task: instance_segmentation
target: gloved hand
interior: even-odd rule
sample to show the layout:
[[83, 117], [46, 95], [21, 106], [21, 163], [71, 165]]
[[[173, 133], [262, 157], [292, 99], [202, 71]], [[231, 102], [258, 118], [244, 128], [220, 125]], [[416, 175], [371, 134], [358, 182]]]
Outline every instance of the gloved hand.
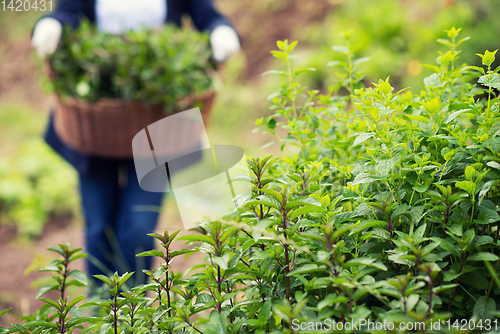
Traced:
[[221, 62], [225, 60], [230, 56], [238, 51], [240, 47], [239, 39], [236, 32], [232, 27], [225, 25], [221, 25], [214, 29], [210, 36], [210, 41], [213, 53], [214, 61]]
[[39, 21], [36, 25], [33, 34], [31, 44], [37, 51], [39, 57], [43, 58], [53, 53], [56, 49], [60, 40], [62, 33], [62, 26], [58, 20], [51, 18], [44, 18]]

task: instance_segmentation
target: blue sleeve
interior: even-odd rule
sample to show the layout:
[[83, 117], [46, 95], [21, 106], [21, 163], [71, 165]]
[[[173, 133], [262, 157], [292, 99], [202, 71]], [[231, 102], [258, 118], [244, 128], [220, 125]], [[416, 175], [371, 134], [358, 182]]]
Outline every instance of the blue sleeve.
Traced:
[[191, 17], [196, 28], [201, 31], [206, 31], [204, 30], [213, 31], [217, 27], [221, 25], [227, 25], [232, 26], [230, 22], [215, 9], [211, 1], [212, 0], [186, 0], [186, 10]]
[[43, 19], [48, 17], [53, 18], [60, 22], [63, 26], [68, 24], [75, 28], [79, 25], [81, 17], [85, 16], [93, 22], [93, 13], [90, 13], [89, 9], [91, 9], [91, 2], [96, 0], [59, 0], [54, 11], [47, 15], [42, 17]]

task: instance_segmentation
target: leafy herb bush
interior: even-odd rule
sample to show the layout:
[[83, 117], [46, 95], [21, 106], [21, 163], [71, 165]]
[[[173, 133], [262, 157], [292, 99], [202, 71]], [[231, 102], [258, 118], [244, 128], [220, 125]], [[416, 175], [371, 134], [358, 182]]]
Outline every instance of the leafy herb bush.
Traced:
[[172, 105], [179, 99], [208, 90], [212, 84], [212, 74], [214, 67], [210, 60], [211, 54], [207, 34], [168, 25], [157, 31], [145, 29], [138, 32], [130, 31], [121, 36], [98, 31], [94, 25], [84, 21], [77, 29], [72, 30], [68, 27], [64, 30], [61, 47], [48, 59], [55, 74], [52, 83], [53, 90], [63, 97], [70, 97], [92, 102], [102, 98], [143, 101], [149, 103], [161, 103]]
[[[160, 241], [162, 250], [155, 249], [137, 255], [160, 257], [161, 267], [145, 273], [151, 277], [150, 284], [126, 288], [130, 273], [109, 277], [97, 276], [109, 289], [109, 298], [93, 300], [76, 307], [80, 299], [42, 299], [49, 305], [27, 318], [27, 324], [4, 330], [8, 333], [68, 333], [85, 323], [83, 332], [122, 333], [311, 333], [322, 322], [320, 333], [331, 333], [327, 320], [348, 323], [370, 320], [395, 324], [395, 329], [382, 329], [380, 333], [406, 332], [396, 328], [401, 323], [414, 323], [420, 333], [458, 332], [470, 328], [457, 320], [472, 318], [475, 322], [469, 327], [496, 333], [499, 315], [496, 303], [500, 294], [499, 263], [499, 201], [500, 139], [497, 91], [500, 87], [499, 69], [490, 68], [497, 51], [480, 54], [484, 67], [459, 66], [457, 48], [464, 40], [457, 40], [459, 29], [451, 28], [448, 32], [450, 50], [439, 55], [436, 65], [427, 66], [433, 73], [425, 79], [425, 89], [415, 96], [408, 90], [395, 91], [387, 78], [369, 87], [363, 87], [352, 46], [335, 47], [345, 58], [339, 83], [324, 94], [302, 87], [296, 77], [302, 72], [291, 67], [296, 42], [279, 41], [273, 55], [285, 62], [285, 70], [269, 72], [284, 77], [283, 86], [269, 97], [275, 114], [257, 121], [261, 129], [276, 135], [277, 141], [288, 154], [283, 159], [248, 159], [251, 175], [235, 177], [235, 181], [252, 182], [253, 193], [227, 220], [201, 223], [199, 227], [200, 234], [177, 237], [178, 232], [150, 235]], [[66, 267], [77, 252], [61, 245], [56, 250], [64, 258], [48, 267], [60, 277], [52, 288], [64, 291], [64, 279], [73, 272]], [[172, 261], [195, 252], [206, 252], [209, 261], [191, 268], [187, 277], [172, 271]], [[171, 251], [171, 243], [175, 239], [197, 244], [195, 248]], [[343, 332], [376, 332], [367, 327]], [[350, 96], [337, 95], [339, 88], [348, 89]], [[93, 310], [94, 317], [82, 316], [87, 307]], [[434, 326], [443, 320], [439, 330]], [[300, 321], [309, 321], [305, 328]]]

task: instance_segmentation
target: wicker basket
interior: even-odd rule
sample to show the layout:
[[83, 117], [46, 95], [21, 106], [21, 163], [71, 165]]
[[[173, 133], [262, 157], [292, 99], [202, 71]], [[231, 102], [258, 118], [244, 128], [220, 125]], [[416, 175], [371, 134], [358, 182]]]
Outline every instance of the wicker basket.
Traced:
[[[57, 96], [57, 106], [55, 112], [54, 123], [57, 134], [65, 144], [79, 152], [95, 156], [115, 158], [132, 158], [132, 139], [138, 132], [153, 123], [167, 116], [162, 105], [150, 105], [137, 102], [122, 101], [113, 99], [101, 100], [93, 104], [81, 101], [70, 99], [63, 101]], [[189, 109], [198, 102], [202, 104], [201, 113], [206, 124], [214, 102], [215, 92], [207, 92], [195, 98], [191, 98], [187, 101], [183, 101], [181, 109], [173, 112], [178, 112]]]

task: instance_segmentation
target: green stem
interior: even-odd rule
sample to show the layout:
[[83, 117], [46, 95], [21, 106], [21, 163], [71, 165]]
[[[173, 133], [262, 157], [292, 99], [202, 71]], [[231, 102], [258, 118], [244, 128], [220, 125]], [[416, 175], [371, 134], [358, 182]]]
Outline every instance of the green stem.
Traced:
[[117, 326], [118, 319], [117, 314], [118, 310], [117, 295], [115, 295], [114, 298], [114, 305], [113, 309], [114, 317], [113, 321], [114, 333], [117, 334], [118, 334], [118, 324]]
[[490, 105], [492, 89], [493, 88], [489, 87], [488, 92], [488, 102], [487, 109], [485, 117], [487, 119], [489, 119], [489, 115], [491, 108], [490, 110]]
[[[286, 58], [287, 72], [287, 85], [289, 85], [290, 86], [293, 81], [293, 77], [291, 68], [291, 64], [289, 60], [287, 59]], [[296, 118], [298, 118], [298, 115], [296, 107], [295, 98], [296, 92], [295, 94], [295, 89], [293, 89], [293, 94], [291, 94], [290, 99], [292, 103], [292, 111]]]
[[474, 215], [475, 207], [475, 201], [474, 196], [473, 194], [472, 205], [472, 209], [470, 223], [472, 223]]
[[[448, 312], [450, 311], [453, 300], [457, 289], [458, 283], [460, 277], [457, 277], [455, 281], [455, 284], [457, 284], [454, 288], [452, 292], [448, 306], [447, 311]], [[461, 265], [460, 269], [458, 273], [460, 275], [462, 271], [466, 261], [466, 252], [464, 251], [461, 263]]]
[[446, 161], [444, 166], [441, 172], [441, 174], [438, 182], [440, 182], [443, 175], [446, 169], [446, 168], [448, 161]]
[[[455, 37], [453, 37], [452, 40], [452, 52], [454, 55], [456, 47], [455, 42]], [[452, 72], [454, 69], [454, 56], [452, 59]]]
[[[349, 91], [351, 95], [354, 94], [353, 74], [353, 68], [352, 57], [349, 53], [347, 56], [348, 64], [348, 69], [349, 87]], [[354, 108], [354, 104], [352, 100], [351, 98], [352, 107]]]
[[[494, 278], [494, 276], [492, 276], [490, 280], [490, 282], [486, 298], [487, 301], [489, 297], [492, 289]], [[494, 270], [495, 274], [496, 273], [500, 260], [500, 259], [498, 260], [497, 260]]]

